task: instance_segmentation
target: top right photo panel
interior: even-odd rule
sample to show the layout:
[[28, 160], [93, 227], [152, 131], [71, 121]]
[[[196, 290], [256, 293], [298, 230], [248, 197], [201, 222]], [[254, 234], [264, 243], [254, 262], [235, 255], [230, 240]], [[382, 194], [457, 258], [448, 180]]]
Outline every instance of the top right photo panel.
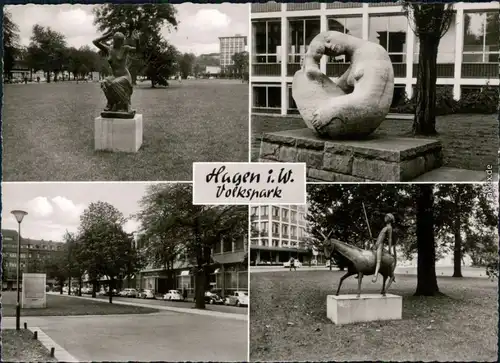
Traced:
[[308, 182], [492, 182], [498, 180], [499, 124], [499, 57], [499, 2], [480, 3], [414, 4], [409, 2], [351, 3], [257, 3], [251, 4], [250, 69], [252, 162], [306, 162]]

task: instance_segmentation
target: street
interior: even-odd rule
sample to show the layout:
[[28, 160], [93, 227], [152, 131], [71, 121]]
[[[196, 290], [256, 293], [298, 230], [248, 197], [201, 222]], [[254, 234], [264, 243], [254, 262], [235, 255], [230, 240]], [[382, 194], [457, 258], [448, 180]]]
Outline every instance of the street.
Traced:
[[[164, 311], [159, 313], [135, 315], [127, 315], [52, 317], [30, 317], [22, 318], [22, 322], [27, 322], [29, 326], [37, 326], [68, 352], [80, 361], [245, 361], [247, 357], [247, 322], [233, 319], [220, 319], [216, 317], [195, 315]], [[15, 318], [3, 318], [1, 328], [11, 328], [15, 326]]]

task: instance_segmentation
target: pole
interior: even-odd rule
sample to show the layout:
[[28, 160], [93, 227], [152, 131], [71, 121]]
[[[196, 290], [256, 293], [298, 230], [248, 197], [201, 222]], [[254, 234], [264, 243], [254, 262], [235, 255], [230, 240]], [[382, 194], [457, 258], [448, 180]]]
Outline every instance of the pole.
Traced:
[[20, 291], [19, 287], [20, 273], [20, 255], [21, 247], [20, 249], [21, 243], [21, 239], [20, 234], [21, 232], [20, 227], [21, 223], [19, 221], [18, 226], [18, 236], [17, 257], [17, 274], [16, 278], [17, 284], [16, 293], [17, 291], [16, 308], [16, 330], [20, 330]]
[[[363, 201], [362, 204], [362, 205], [367, 226], [370, 238], [370, 242], [373, 243], [373, 238], [369, 222], [366, 210], [364, 203]], [[365, 247], [366, 249], [366, 246]]]

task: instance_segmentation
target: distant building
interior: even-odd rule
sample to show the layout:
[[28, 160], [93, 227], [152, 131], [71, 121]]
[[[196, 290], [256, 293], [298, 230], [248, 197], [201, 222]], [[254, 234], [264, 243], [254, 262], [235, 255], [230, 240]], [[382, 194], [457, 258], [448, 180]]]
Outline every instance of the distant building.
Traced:
[[205, 73], [208, 75], [219, 75], [221, 72], [221, 67], [215, 66], [206, 66]]
[[225, 69], [233, 64], [232, 56], [237, 53], [243, 52], [247, 50], [247, 37], [236, 34], [235, 36], [229, 37], [220, 37], [220, 66], [221, 70], [225, 70]]
[[268, 206], [259, 206], [251, 207], [251, 220], [252, 230], [250, 259], [252, 263], [259, 264], [263, 263], [280, 264], [287, 261], [292, 257], [302, 261], [309, 258], [306, 243], [307, 229], [306, 214], [306, 207], [294, 205], [270, 205]]
[[[64, 243], [62, 242], [28, 239], [21, 236], [20, 273], [21, 271], [20, 280], [22, 280], [22, 272], [44, 273], [44, 262], [54, 253], [62, 249]], [[7, 229], [2, 229], [2, 268], [4, 275], [2, 281], [2, 289], [10, 289], [15, 288], [17, 263], [17, 255], [18, 231]], [[52, 279], [47, 279], [48, 284], [54, 283]]]

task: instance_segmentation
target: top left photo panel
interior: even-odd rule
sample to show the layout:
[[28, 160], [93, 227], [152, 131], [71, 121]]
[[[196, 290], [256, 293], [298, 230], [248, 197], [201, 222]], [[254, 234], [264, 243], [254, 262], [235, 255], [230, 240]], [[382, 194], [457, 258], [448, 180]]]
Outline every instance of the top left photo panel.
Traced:
[[3, 7], [3, 37], [4, 55], [2, 122], [3, 151], [2, 160], [4, 181], [192, 181], [193, 162], [249, 162], [249, 91], [248, 76], [249, 4], [184, 4], [177, 5], [165, 4], [99, 5], [16, 5]]

